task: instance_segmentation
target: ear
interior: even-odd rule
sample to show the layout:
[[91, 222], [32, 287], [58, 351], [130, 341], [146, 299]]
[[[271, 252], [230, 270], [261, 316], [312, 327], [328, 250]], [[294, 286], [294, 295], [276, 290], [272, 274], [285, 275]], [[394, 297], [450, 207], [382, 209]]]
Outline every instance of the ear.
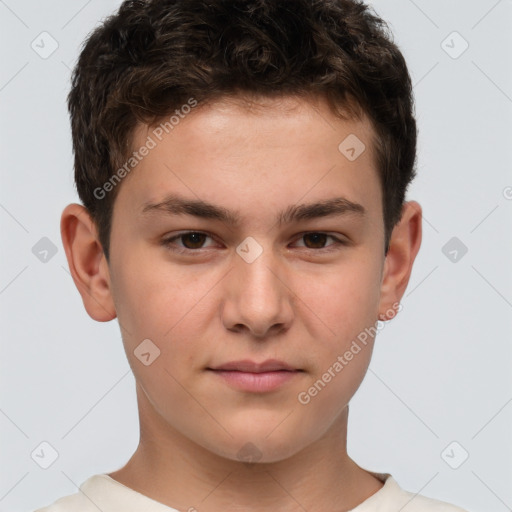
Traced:
[[391, 320], [399, 310], [399, 304], [409, 282], [413, 264], [420, 247], [422, 238], [422, 208], [415, 200], [404, 203], [402, 210], [402, 217], [400, 221], [393, 229], [388, 250], [385, 261], [381, 286], [381, 296], [379, 306], [379, 320]]
[[82, 298], [86, 311], [93, 319], [102, 322], [109, 321], [117, 317], [111, 292], [110, 275], [107, 261], [97, 235], [96, 227], [89, 213], [81, 204], [70, 204], [63, 211], [61, 218], [61, 236], [71, 274], [75, 284]]

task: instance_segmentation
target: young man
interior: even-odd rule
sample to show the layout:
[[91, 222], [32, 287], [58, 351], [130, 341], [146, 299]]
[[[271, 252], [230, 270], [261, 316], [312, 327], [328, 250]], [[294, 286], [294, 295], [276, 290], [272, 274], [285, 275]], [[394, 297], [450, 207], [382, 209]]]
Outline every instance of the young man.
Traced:
[[69, 101], [74, 144], [76, 185], [83, 205], [71, 204], [62, 213], [61, 232], [70, 270], [90, 317], [100, 322], [118, 318], [128, 359], [136, 379], [141, 443], [125, 467], [87, 479], [78, 493], [61, 499], [43, 511], [162, 512], [171, 510], [208, 512], [227, 511], [457, 511], [461, 508], [402, 490], [390, 474], [362, 469], [348, 456], [346, 446], [349, 402], [363, 380], [371, 358], [378, 320], [390, 320], [398, 312], [421, 241], [421, 207], [416, 201], [404, 202], [405, 192], [415, 173], [416, 134], [410, 78], [402, 54], [389, 38], [382, 20], [356, 0], [248, 0], [180, 1], [130, 0], [90, 35], [75, 69]]

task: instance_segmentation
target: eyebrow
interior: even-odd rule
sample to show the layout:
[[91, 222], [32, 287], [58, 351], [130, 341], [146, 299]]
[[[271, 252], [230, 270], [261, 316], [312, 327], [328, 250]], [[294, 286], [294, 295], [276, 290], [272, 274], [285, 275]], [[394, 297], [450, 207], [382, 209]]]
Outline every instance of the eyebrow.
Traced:
[[[146, 203], [141, 211], [144, 216], [156, 213], [162, 213], [170, 215], [189, 215], [201, 218], [216, 220], [232, 226], [238, 226], [240, 222], [240, 216], [239, 212], [229, 210], [225, 208], [202, 200], [190, 199], [178, 195], [172, 194], [165, 197], [162, 201], [155, 203]], [[367, 212], [363, 205], [342, 197], [336, 197], [317, 202], [290, 206], [277, 215], [277, 221], [279, 225], [332, 216], [356, 215], [363, 218]]]

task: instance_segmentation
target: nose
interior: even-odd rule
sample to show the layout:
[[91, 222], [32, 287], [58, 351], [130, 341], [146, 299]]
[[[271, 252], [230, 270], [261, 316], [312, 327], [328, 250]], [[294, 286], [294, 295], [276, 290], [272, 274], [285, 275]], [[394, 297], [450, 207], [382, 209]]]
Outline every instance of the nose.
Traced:
[[245, 331], [255, 338], [262, 339], [288, 330], [291, 324], [293, 316], [293, 293], [287, 285], [284, 268], [272, 254], [272, 250], [266, 249], [256, 260], [249, 263], [235, 254], [234, 266], [224, 281], [225, 290], [222, 312], [222, 320], [225, 327], [230, 331], [241, 332]]

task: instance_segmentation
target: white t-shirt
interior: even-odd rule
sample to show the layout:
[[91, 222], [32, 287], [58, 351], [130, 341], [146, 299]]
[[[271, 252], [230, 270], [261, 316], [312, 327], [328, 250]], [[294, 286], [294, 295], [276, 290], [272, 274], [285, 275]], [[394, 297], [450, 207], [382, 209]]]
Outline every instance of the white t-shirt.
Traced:
[[[180, 512], [175, 509], [162, 504], [124, 485], [105, 474], [97, 474], [84, 481], [78, 493], [61, 498], [51, 505], [34, 512], [96, 512], [100, 511], [105, 512]], [[380, 473], [370, 472], [384, 483], [383, 487], [363, 502], [351, 510], [352, 512], [467, 512], [456, 506], [420, 495], [408, 492], [400, 488], [398, 484], [389, 473]]]

